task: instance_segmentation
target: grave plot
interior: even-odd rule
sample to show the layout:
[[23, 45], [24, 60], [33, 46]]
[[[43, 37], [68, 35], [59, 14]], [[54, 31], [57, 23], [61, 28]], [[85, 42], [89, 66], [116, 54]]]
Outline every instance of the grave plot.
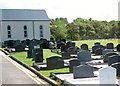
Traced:
[[[79, 71], [76, 73], [77, 75], [76, 79], [74, 76], [74, 73], [57, 74], [54, 74], [55, 77], [61, 79], [65, 85], [71, 85], [73, 86], [82, 85], [80, 86], [85, 85], [91, 85], [93, 84], [103, 86], [103, 84], [107, 84], [105, 86], [108, 84], [108, 86], [118, 86], [116, 85], [120, 83], [119, 82], [116, 77], [116, 69], [112, 67], [108, 67], [102, 68], [97, 71], [93, 71], [90, 66], [83, 66], [85, 67], [81, 68], [80, 67], [74, 71]], [[88, 72], [87, 70], [86, 68], [88, 68]], [[86, 74], [88, 73], [89, 75]], [[95, 75], [97, 76], [94, 76]], [[81, 77], [78, 77], [79, 76]]]

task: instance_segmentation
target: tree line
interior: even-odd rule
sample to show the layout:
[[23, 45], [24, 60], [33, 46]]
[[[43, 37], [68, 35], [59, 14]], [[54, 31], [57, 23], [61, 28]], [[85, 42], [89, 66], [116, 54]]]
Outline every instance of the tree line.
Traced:
[[61, 39], [65, 39], [74, 41], [76, 40], [80, 40], [95, 39], [107, 39], [120, 38], [120, 22], [118, 21], [104, 21], [92, 20], [92, 18], [88, 19], [78, 18], [74, 20], [72, 21], [74, 22], [69, 23], [67, 19], [68, 18], [58, 18], [54, 19], [51, 19], [50, 21], [50, 25], [51, 37], [53, 38], [57, 41]]

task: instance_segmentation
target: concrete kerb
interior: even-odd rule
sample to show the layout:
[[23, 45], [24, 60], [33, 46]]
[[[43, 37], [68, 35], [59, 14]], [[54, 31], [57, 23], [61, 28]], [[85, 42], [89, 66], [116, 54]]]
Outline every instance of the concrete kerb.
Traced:
[[0, 49], [0, 51], [2, 51], [5, 55], [9, 55], [9, 52], [6, 51], [2, 49]]
[[44, 80], [53, 86], [58, 86], [57, 83], [53, 80], [41, 74], [37, 71], [35, 69], [31, 68], [17, 59], [15, 57], [11, 56], [9, 56], [11, 59], [15, 61], [29, 70], [35, 74], [40, 78]]

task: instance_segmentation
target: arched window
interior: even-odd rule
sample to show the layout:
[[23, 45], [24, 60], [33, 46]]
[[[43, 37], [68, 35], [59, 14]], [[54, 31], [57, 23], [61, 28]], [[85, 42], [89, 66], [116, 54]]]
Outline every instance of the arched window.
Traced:
[[44, 26], [40, 25], [40, 29], [43, 29], [43, 27]]
[[40, 28], [40, 38], [44, 37], [43, 36], [43, 26], [41, 24], [39, 30]]
[[24, 37], [27, 37], [27, 27], [28, 26], [24, 25]]
[[9, 24], [7, 27], [7, 32], [8, 38], [11, 38], [11, 26]]

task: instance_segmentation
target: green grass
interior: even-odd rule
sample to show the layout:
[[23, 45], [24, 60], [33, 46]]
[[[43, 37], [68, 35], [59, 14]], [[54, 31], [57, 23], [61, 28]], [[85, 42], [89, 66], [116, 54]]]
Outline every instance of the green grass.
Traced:
[[[12, 52], [11, 55], [12, 55], [17, 58], [17, 59], [21, 61], [29, 66], [32, 66], [32, 58], [26, 58], [27, 56], [27, 52]], [[40, 73], [46, 76], [49, 76], [50, 74], [50, 72], [67, 72], [68, 70], [68, 68], [64, 68], [60, 69], [48, 70], [46, 70], [39, 71]], [[48, 49], [44, 49], [43, 52], [44, 62], [46, 62], [46, 58], [48, 58], [52, 56], [61, 56], [59, 55], [54, 53], [50, 53], [52, 52]]]
[[44, 62], [46, 62], [46, 58], [48, 58], [52, 56], [62, 56], [55, 53], [50, 53], [52, 52], [48, 49], [43, 49], [43, 52]]
[[9, 54], [13, 56], [16, 58], [29, 66], [32, 66], [32, 58], [26, 58], [27, 56], [27, 52], [13, 52]]
[[43, 70], [39, 71], [40, 73], [46, 76], [50, 76], [51, 71], [52, 72], [56, 73], [65, 72], [69, 72], [69, 68], [62, 68], [60, 69], [48, 70]]
[[103, 45], [106, 46], [107, 43], [113, 43], [115, 48], [117, 44], [120, 43], [120, 40], [116, 39], [109, 39], [105, 40], [101, 39], [102, 40], [86, 40], [76, 41], [72, 41], [75, 42], [77, 47], [79, 47], [83, 44], [88, 44], [88, 47], [91, 48], [93, 47], [91, 46], [93, 46], [95, 42], [99, 42]]

